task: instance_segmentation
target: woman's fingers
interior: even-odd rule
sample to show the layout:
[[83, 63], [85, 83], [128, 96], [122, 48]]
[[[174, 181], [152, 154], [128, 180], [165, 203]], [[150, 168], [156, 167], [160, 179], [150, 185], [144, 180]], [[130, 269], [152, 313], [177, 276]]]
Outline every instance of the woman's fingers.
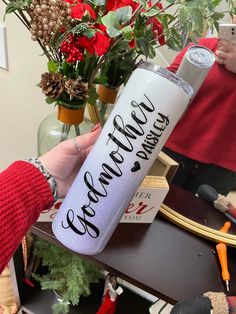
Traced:
[[98, 124], [92, 129], [90, 133], [88, 133], [81, 135], [69, 140], [65, 141], [61, 143], [56, 148], [56, 149], [68, 154], [73, 154], [71, 155], [77, 154], [91, 146], [95, 143], [101, 132], [101, 128], [100, 124]]
[[216, 61], [220, 64], [224, 64], [225, 60], [227, 57], [227, 53], [223, 51], [219, 50], [216, 50]]
[[94, 128], [90, 133], [84, 134], [75, 138], [74, 142], [73, 140], [74, 146], [75, 149], [76, 147], [77, 152], [82, 151], [93, 145], [95, 143], [101, 132], [101, 126]]

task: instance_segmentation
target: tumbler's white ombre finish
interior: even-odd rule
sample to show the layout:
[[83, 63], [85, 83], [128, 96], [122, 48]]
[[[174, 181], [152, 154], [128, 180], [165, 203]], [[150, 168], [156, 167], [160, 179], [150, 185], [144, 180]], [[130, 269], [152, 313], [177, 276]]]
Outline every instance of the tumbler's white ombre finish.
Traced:
[[159, 153], [177, 122], [188, 105], [193, 91], [189, 85], [169, 72], [149, 63], [144, 62], [133, 73], [118, 100], [97, 141], [83, 165], [61, 206], [58, 213], [53, 222], [53, 231], [57, 239], [70, 249], [81, 254], [96, 254], [103, 250], [115, 229], [131, 199]]

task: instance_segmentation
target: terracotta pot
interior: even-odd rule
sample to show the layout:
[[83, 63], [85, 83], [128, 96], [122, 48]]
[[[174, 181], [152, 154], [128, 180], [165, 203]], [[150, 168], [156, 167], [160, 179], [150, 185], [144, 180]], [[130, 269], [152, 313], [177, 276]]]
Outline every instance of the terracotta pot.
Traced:
[[117, 96], [118, 90], [119, 89], [113, 89], [109, 87], [103, 85], [99, 85], [97, 91], [98, 95], [99, 93], [99, 98], [102, 102], [107, 103], [114, 104]]
[[59, 105], [58, 106], [58, 120], [59, 120], [64, 123], [70, 125], [79, 125], [84, 119], [84, 112], [85, 108], [76, 109], [74, 110], [63, 107], [65, 106]]

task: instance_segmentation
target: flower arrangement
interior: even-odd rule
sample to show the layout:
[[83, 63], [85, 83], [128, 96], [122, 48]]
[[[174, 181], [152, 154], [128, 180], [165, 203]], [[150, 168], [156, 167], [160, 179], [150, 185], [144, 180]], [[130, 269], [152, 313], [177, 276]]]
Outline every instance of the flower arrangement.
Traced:
[[[223, 13], [217, 13], [215, 9], [221, 0], [214, 1], [206, 0], [197, 1], [191, 0], [166, 0], [164, 5], [159, 1], [139, 0], [2, 0], [6, 5], [6, 14], [14, 12], [31, 33], [31, 38], [38, 42], [48, 60], [48, 72], [43, 73], [39, 85], [46, 96], [47, 103], [57, 103], [71, 109], [85, 107], [86, 100], [93, 105], [98, 97], [94, 84], [98, 83], [108, 86], [117, 87], [126, 82], [136, 65], [140, 57], [149, 58], [154, 58], [156, 49], [161, 45], [166, 45], [174, 49], [180, 49], [188, 37], [199, 37], [205, 28], [212, 27], [217, 27], [218, 20], [223, 17]], [[229, 6], [233, 7], [232, 0], [228, 0]]]

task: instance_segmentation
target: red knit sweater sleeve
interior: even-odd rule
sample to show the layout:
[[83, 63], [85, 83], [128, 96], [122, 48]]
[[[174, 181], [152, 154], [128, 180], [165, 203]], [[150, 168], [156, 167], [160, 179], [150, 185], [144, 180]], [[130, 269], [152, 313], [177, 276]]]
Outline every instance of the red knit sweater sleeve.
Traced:
[[2, 272], [17, 248], [26, 232], [37, 219], [41, 211], [52, 206], [53, 202], [53, 198], [50, 187], [43, 175], [36, 167], [29, 163], [24, 161], [17, 161], [0, 174], [0, 256], [0, 273]]

